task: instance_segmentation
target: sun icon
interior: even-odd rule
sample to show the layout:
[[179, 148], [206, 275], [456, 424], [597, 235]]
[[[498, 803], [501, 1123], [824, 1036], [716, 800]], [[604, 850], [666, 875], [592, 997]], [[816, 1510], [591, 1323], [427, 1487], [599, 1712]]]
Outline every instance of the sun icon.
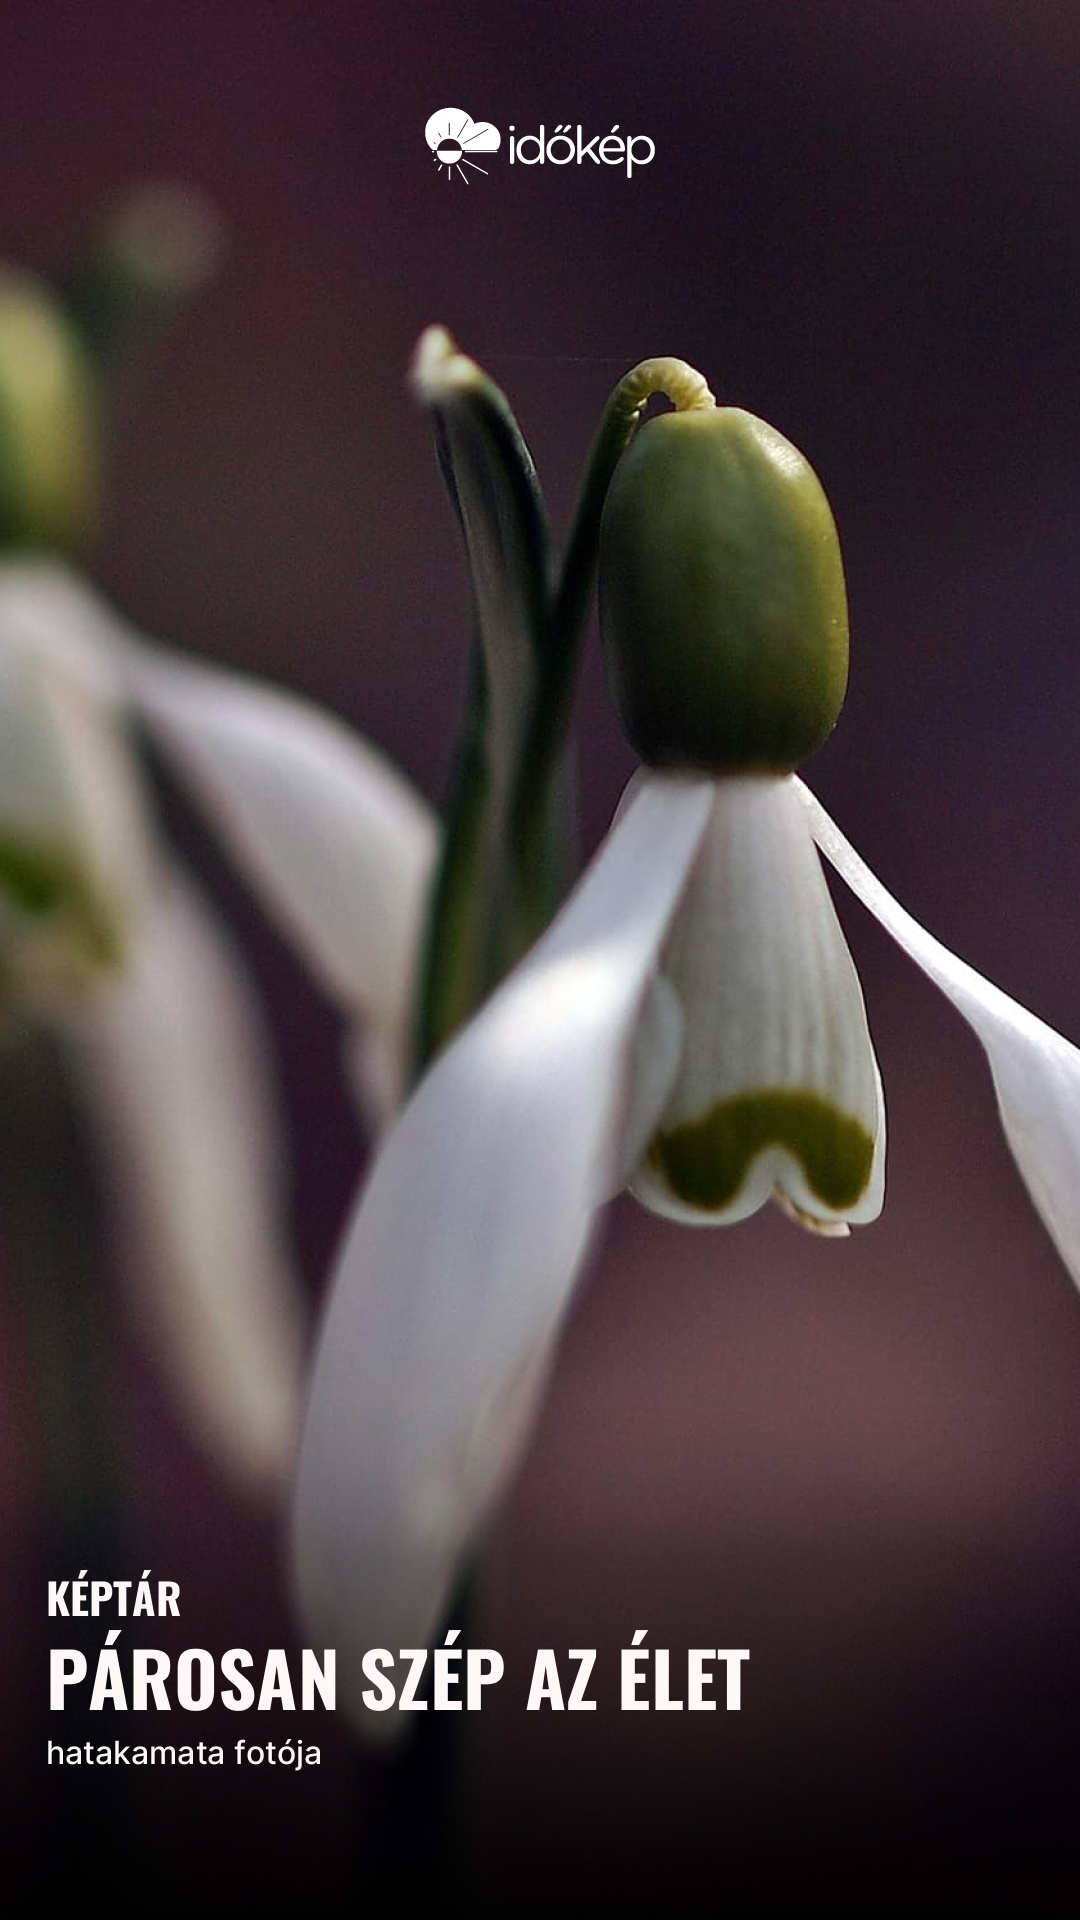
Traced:
[[463, 109], [441, 109], [430, 117], [425, 128], [425, 138], [441, 171], [445, 169], [448, 178], [456, 172], [468, 185], [466, 168], [486, 175], [487, 169], [477, 166], [469, 155], [478, 152], [489, 153], [497, 151], [501, 143], [500, 131], [489, 123], [476, 123]]

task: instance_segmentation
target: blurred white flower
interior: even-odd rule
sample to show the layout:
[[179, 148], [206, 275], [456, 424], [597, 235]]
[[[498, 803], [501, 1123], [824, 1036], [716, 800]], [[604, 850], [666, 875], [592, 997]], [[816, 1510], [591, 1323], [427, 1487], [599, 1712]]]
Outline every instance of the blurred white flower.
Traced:
[[[776, 1196], [809, 1225], [841, 1230], [878, 1212], [883, 1190], [884, 1111], [858, 983], [815, 856], [814, 840], [852, 888], [971, 1025], [988, 1053], [1005, 1132], [1029, 1191], [1073, 1277], [1080, 1278], [1080, 1052], [938, 944], [893, 901], [795, 777], [640, 776], [606, 843], [549, 932], [427, 1074], [384, 1144], [345, 1243], [318, 1348], [301, 1450], [295, 1529], [296, 1579], [314, 1636], [337, 1647], [344, 1700], [362, 1720], [362, 1652], [427, 1645], [463, 1566], [519, 1458], [599, 1206], [629, 1177], [645, 1202], [684, 1219], [734, 1219]], [[374, 1734], [396, 1715], [369, 1719]]]
[[128, 636], [113, 650], [129, 700], [208, 815], [243, 876], [295, 947], [311, 974], [350, 1023], [349, 1053], [356, 1091], [366, 1117], [381, 1126], [396, 1112], [407, 1082], [417, 967], [438, 840], [437, 818], [404, 776], [376, 749], [327, 712], [267, 684], [200, 664], [136, 637]]
[[129, 708], [140, 708], [209, 806], [239, 863], [364, 1037], [365, 1096], [385, 1114], [400, 1091], [415, 954], [434, 845], [433, 822], [401, 777], [338, 723], [280, 692], [184, 661], [134, 638], [75, 575], [54, 564], [18, 562], [0, 568], [0, 1011], [48, 1018], [64, 1036], [102, 1138], [136, 1316], [152, 1333], [191, 1422], [222, 1464], [249, 1480], [276, 1482], [292, 1460], [300, 1393], [303, 1314], [283, 1219], [286, 1178], [256, 1003], [237, 956], [192, 886], [159, 844], [147, 793], [125, 731]]

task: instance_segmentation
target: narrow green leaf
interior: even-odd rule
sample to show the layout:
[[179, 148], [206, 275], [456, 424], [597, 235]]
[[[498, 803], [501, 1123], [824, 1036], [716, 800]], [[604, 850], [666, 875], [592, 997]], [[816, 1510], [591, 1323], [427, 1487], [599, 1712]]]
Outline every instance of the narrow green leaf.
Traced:
[[503, 394], [475, 363], [456, 351], [444, 330], [431, 328], [422, 338], [413, 375], [420, 396], [432, 410], [440, 466], [462, 530], [469, 570], [488, 701], [487, 730], [489, 777], [503, 789], [513, 778], [544, 652], [550, 565], [550, 536], [544, 504], [532, 459]]
[[475, 637], [470, 665], [465, 722], [451, 792], [446, 840], [434, 894], [418, 1011], [417, 1051], [419, 1068], [473, 1010], [550, 917], [550, 866], [557, 853], [545, 832], [542, 856], [523, 852], [515, 828], [524, 754], [535, 729], [535, 707], [545, 684], [544, 659], [548, 627], [551, 545], [546, 513], [533, 462], [504, 396], [473, 361], [458, 353], [444, 330], [432, 328], [422, 338], [413, 371], [417, 391], [432, 414], [439, 465], [462, 533], [473, 596]]
[[703, 380], [680, 360], [645, 361], [619, 384], [607, 405], [591, 456], [564, 566], [556, 583], [546, 511], [531, 457], [503, 394], [442, 328], [429, 328], [420, 341], [412, 377], [421, 399], [433, 414], [439, 462], [462, 532], [472, 586], [476, 634], [469, 678], [469, 700], [452, 791], [441, 868], [435, 885], [417, 1015], [417, 1072], [547, 926], [569, 886], [573, 812], [568, 728], [574, 683], [595, 573], [602, 511], [611, 477], [652, 393], [664, 390], [680, 408], [715, 404]]

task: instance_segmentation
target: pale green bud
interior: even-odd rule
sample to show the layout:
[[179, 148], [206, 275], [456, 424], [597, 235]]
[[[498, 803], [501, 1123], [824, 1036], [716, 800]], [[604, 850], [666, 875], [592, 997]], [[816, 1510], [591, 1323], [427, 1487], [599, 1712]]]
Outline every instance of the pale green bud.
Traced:
[[93, 387], [79, 338], [57, 301], [32, 276], [6, 268], [0, 270], [0, 547], [49, 547], [67, 551], [81, 546], [93, 528], [99, 480], [99, 448]]
[[706, 407], [660, 415], [645, 424], [615, 469], [604, 511], [600, 547], [600, 613], [609, 684], [627, 735], [643, 761], [654, 766], [725, 772], [791, 772], [828, 736], [839, 714], [847, 682], [848, 632], [844, 580], [835, 524], [821, 484], [803, 456], [769, 425], [739, 409]]

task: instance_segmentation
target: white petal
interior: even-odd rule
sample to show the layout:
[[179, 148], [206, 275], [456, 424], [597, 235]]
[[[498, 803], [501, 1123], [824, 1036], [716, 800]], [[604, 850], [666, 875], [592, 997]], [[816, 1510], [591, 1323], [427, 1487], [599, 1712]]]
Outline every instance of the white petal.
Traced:
[[806, 787], [796, 782], [818, 846], [862, 902], [971, 1025], [987, 1053], [996, 1090], [1003, 1129], [1026, 1186], [1070, 1274], [1080, 1284], [1080, 1050], [960, 960], [917, 923], [887, 892]]
[[451, 1593], [456, 1568], [514, 1467], [599, 1203], [611, 1187], [619, 1155], [629, 1054], [645, 985], [708, 816], [710, 786], [697, 780], [646, 781], [549, 933], [428, 1073], [386, 1142], [347, 1238], [321, 1337], [301, 1453], [296, 1524], [297, 1576], [302, 1605], [318, 1644], [337, 1645], [345, 1701], [359, 1716], [363, 1650], [426, 1644]]
[[382, 756], [330, 715], [274, 688], [176, 658], [158, 647], [132, 645], [127, 659], [131, 696], [214, 820], [239, 864], [280, 920], [327, 991], [351, 1014], [362, 1012], [402, 1045], [412, 1006], [416, 962], [436, 844], [435, 818], [410, 785]]
[[31, 566], [1, 566], [0, 571], [0, 862], [0, 943], [8, 991], [43, 1009], [79, 989], [122, 956], [132, 920], [150, 885], [153, 864], [148, 805], [107, 672], [99, 670], [93, 647], [84, 653], [81, 628], [70, 607], [63, 571]]
[[662, 959], [662, 973], [677, 993], [685, 1017], [682, 1058], [653, 1143], [634, 1182], [634, 1192], [653, 1209], [692, 1225], [744, 1219], [774, 1195], [808, 1225], [827, 1230], [877, 1217], [883, 1197], [884, 1119], [880, 1082], [857, 975], [840, 929], [807, 824], [790, 779], [753, 776], [718, 780], [710, 822]]
[[119, 650], [124, 633], [107, 603], [92, 591], [75, 571], [56, 561], [30, 558], [6, 560], [0, 568], [0, 640], [16, 642], [25, 651], [47, 661], [100, 699], [119, 709], [122, 700], [119, 685]]
[[437, 820], [418, 794], [385, 758], [331, 715], [280, 690], [179, 656], [138, 636], [74, 572], [54, 563], [26, 561], [0, 568], [0, 644], [9, 633], [63, 677], [117, 711], [126, 698], [135, 704], [212, 817], [238, 863], [331, 997], [374, 1025], [370, 1054], [376, 1080], [362, 1084], [361, 1098], [385, 1120], [398, 1099], [409, 1036], [416, 965], [437, 841]]
[[134, 1311], [160, 1349], [190, 1424], [224, 1468], [247, 1482], [278, 1484], [291, 1464], [299, 1413], [301, 1296], [284, 1245], [282, 1176], [259, 1025], [237, 962], [195, 894], [175, 877], [144, 918], [128, 972], [67, 1024], [93, 1117], [104, 1137], [106, 1174]]
[[628, 1105], [623, 1132], [622, 1156], [617, 1179], [620, 1187], [630, 1184], [649, 1145], [676, 1078], [682, 1058], [686, 1024], [679, 996], [666, 978], [657, 973], [649, 982], [636, 1029], [629, 1071]]

